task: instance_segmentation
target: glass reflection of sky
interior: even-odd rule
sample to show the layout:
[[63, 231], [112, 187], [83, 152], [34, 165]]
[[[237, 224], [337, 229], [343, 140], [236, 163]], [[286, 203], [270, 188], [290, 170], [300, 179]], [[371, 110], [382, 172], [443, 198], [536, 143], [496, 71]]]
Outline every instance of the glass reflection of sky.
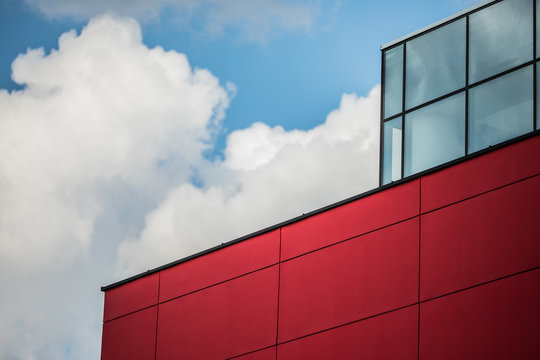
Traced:
[[465, 93], [461, 92], [453, 96], [407, 114], [405, 120], [404, 175], [408, 176], [452, 160], [465, 155]]
[[475, 87], [469, 91], [469, 149], [470, 153], [518, 136], [533, 130], [533, 76], [532, 65]]
[[[537, 18], [540, 22], [540, 0], [503, 0], [468, 15], [469, 27], [469, 80], [466, 79], [467, 45], [467, 16], [421, 35], [385, 52], [385, 99], [384, 118], [400, 114], [395, 120], [384, 122], [383, 184], [394, 181], [401, 170], [402, 158], [404, 176], [410, 176], [465, 155], [466, 141], [469, 154], [520, 136], [534, 130], [534, 104], [540, 105], [540, 90], [534, 100], [534, 83], [533, 64], [477, 85], [478, 82], [520, 66], [532, 60], [534, 47], [533, 6], [535, 1]], [[537, 57], [540, 57], [540, 26], [536, 26], [536, 33]], [[465, 116], [468, 111], [468, 139], [465, 135]], [[447, 96], [442, 100], [427, 105], [431, 100]], [[540, 71], [537, 71], [536, 81], [540, 83]], [[468, 91], [468, 109], [464, 102]], [[403, 97], [405, 114], [401, 114]], [[540, 121], [536, 121], [536, 129], [540, 129]], [[451, 97], [446, 95], [460, 91]], [[401, 93], [404, 84], [405, 94]], [[401, 140], [403, 134], [403, 153]]]
[[403, 76], [403, 46], [401, 45], [385, 52], [385, 77], [384, 90], [385, 88], [384, 97], [384, 118], [387, 118], [402, 111], [402, 98]]
[[532, 0], [505, 0], [473, 14], [469, 15], [469, 41], [470, 45], [469, 54], [469, 83], [473, 83], [531, 60], [533, 55], [533, 17]]
[[465, 86], [466, 40], [466, 20], [464, 18], [408, 42], [406, 50], [406, 108], [408, 109], [458, 89]]
[[402, 118], [400, 117], [384, 123], [384, 151], [383, 155], [384, 157], [383, 162], [384, 166], [383, 171], [383, 184], [386, 184], [401, 178], [401, 161], [402, 127]]

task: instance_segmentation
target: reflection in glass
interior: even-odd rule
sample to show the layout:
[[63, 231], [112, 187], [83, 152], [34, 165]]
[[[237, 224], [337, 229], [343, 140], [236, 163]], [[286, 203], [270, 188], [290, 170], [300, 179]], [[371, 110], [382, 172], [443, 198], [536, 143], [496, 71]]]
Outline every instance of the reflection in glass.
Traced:
[[398, 46], [398, 47], [385, 51], [384, 55], [385, 57], [384, 90], [384, 118], [387, 118], [402, 111], [403, 72], [403, 45]]
[[533, 130], [533, 75], [532, 66], [528, 66], [473, 88], [469, 91], [469, 152], [471, 153], [518, 136]]
[[402, 118], [400, 117], [384, 123], [384, 141], [383, 139], [384, 147], [383, 162], [384, 166], [383, 171], [383, 185], [401, 179], [401, 166], [402, 122]]
[[523, 63], [533, 58], [533, 13], [531, 0], [504, 0], [469, 16], [469, 39], [470, 43], [469, 72], [469, 84], [473, 83]]
[[464, 18], [412, 40], [407, 43], [406, 60], [406, 81], [405, 102], [408, 109], [456, 90], [465, 86], [466, 40], [466, 19]]
[[408, 176], [444, 163], [465, 155], [465, 93], [462, 92], [453, 96], [407, 114], [405, 118], [404, 171], [404, 175]]

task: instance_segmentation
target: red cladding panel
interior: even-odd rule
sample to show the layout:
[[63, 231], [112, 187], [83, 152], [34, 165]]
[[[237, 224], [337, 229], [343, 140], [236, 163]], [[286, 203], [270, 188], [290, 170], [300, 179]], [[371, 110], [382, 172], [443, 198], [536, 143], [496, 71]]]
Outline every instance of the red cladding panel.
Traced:
[[239, 360], [276, 360], [276, 347], [272, 347], [264, 350], [262, 350], [242, 356], [234, 358], [234, 359]]
[[535, 267], [540, 265], [540, 175], [450, 206], [422, 216], [421, 245], [421, 299], [423, 300]]
[[358, 359], [369, 360], [379, 359], [384, 360], [389, 359], [418, 360], [418, 307], [416, 305], [411, 307], [378, 316], [365, 320], [310, 336], [280, 345], [278, 349], [278, 360], [295, 360], [299, 359], [322, 360], [334, 359], [345, 360], [354, 360]]
[[540, 270], [536, 270], [439, 298], [422, 304], [420, 311], [420, 359], [488, 359], [493, 360], [502, 359], [540, 359], [540, 305]]
[[335, 208], [284, 227], [282, 231], [282, 260], [291, 258], [304, 253], [377, 229], [417, 215], [419, 211], [419, 180], [414, 180], [344, 205]]
[[158, 299], [159, 275], [157, 272], [112, 289], [105, 292], [104, 321], [108, 321], [115, 318], [156, 304]]
[[422, 190], [422, 212], [430, 211], [440, 207], [525, 178], [540, 173], [540, 158], [536, 155], [540, 153], [540, 135], [530, 139], [522, 141], [448, 168], [423, 177], [421, 182]]
[[155, 306], [114, 320], [104, 323], [103, 328], [102, 349], [101, 360], [143, 360], [154, 359], [156, 331], [157, 310]]
[[273, 231], [235, 244], [175, 266], [162, 271], [160, 283], [160, 301], [164, 301], [247, 273], [279, 262], [280, 229]]
[[279, 342], [285, 341], [411, 304], [417, 301], [418, 296], [419, 228], [419, 218], [415, 218], [294, 259], [281, 264], [279, 323]]
[[221, 359], [243, 354], [275, 344], [277, 320], [278, 265], [276, 265], [194, 293], [160, 304], [159, 313], [157, 351], [157, 359]]

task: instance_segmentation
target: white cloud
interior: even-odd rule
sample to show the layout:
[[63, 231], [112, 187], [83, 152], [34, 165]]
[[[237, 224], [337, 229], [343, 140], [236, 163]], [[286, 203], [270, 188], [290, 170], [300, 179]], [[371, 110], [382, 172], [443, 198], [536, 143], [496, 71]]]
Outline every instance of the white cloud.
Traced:
[[[49, 17], [54, 18], [61, 18], [66, 17], [78, 19], [87, 19], [102, 13], [107, 12], [135, 17], [141, 19], [154, 19], [163, 11], [173, 11], [175, 20], [194, 25], [194, 28], [202, 28], [206, 34], [214, 35], [220, 34], [227, 28], [240, 30], [242, 38], [249, 40], [262, 41], [269, 35], [277, 31], [290, 31], [295, 30], [310, 31], [317, 20], [324, 12], [321, 0], [182, 0], [96, 0], [92, 1], [84, 0], [25, 0], [31, 5]], [[331, 7], [340, 6], [338, 1], [328, 0]]]
[[[80, 34], [69, 32], [61, 36], [58, 49], [46, 55], [40, 48], [19, 56], [13, 63], [13, 80], [28, 85], [24, 90], [9, 92], [0, 89], [0, 284], [6, 290], [0, 298], [0, 359], [93, 359], [99, 356], [102, 302], [99, 286], [127, 275], [156, 266], [369, 189], [377, 185], [379, 87], [374, 88], [367, 97], [343, 95], [339, 108], [329, 114], [323, 124], [308, 131], [289, 131], [259, 123], [229, 135], [224, 160], [208, 161], [201, 154], [211, 145], [233, 93], [234, 85], [223, 86], [208, 70], [191, 68], [185, 55], [159, 48], [148, 49], [142, 42], [138, 22], [125, 18], [102, 16], [90, 21]], [[197, 187], [191, 182], [194, 177], [198, 177]]]
[[[14, 81], [28, 86], [23, 90], [11, 92], [0, 90], [0, 244], [0, 279], [5, 292], [0, 302], [2, 317], [0, 324], [0, 357], [28, 357], [18, 352], [49, 349], [59, 342], [46, 327], [58, 322], [57, 315], [48, 308], [70, 309], [71, 296], [80, 301], [79, 294], [69, 293], [77, 279], [68, 279], [65, 284], [59, 282], [65, 271], [85, 276], [82, 267], [100, 259], [95, 253], [105, 246], [114, 251], [115, 246], [94, 244], [97, 221], [111, 214], [130, 214], [129, 206], [154, 206], [171, 185], [188, 181], [194, 168], [203, 161], [202, 152], [222, 118], [229, 101], [229, 94], [209, 71], [191, 68], [185, 56], [173, 51], [166, 52], [159, 48], [148, 49], [141, 41], [140, 30], [137, 21], [104, 16], [92, 20], [79, 36], [73, 31], [61, 35], [58, 49], [46, 55], [42, 49], [31, 50], [17, 58], [12, 65]], [[59, 299], [44, 299], [38, 304], [31, 304], [44, 296], [41, 291], [29, 295], [32, 289], [41, 288], [45, 282], [48, 286], [46, 291], [58, 293]], [[140, 203], [113, 201], [120, 190], [133, 193]], [[91, 294], [98, 291], [100, 268], [96, 267], [91, 286]], [[63, 316], [58, 328], [73, 326]], [[62, 334], [69, 337], [73, 336], [69, 331]], [[88, 302], [79, 305], [88, 308]], [[20, 356], [12, 355], [10, 348]]]
[[[189, 180], [191, 167], [202, 160], [201, 152], [211, 135], [209, 128], [218, 124], [229, 101], [227, 93], [207, 70], [196, 69], [192, 71], [185, 56], [174, 52], [164, 52], [161, 48], [147, 49], [141, 42], [140, 31], [135, 21], [102, 17], [90, 22], [79, 37], [73, 32], [63, 34], [59, 41], [59, 49], [46, 56], [40, 48], [18, 57], [13, 64], [13, 80], [29, 85], [23, 92], [0, 92], [0, 111], [3, 115], [0, 125], [0, 145], [5, 155], [1, 157], [3, 200], [0, 206], [1, 221], [0, 240], [4, 250], [0, 255], [1, 262], [17, 262], [20, 257], [34, 251], [37, 258], [33, 266], [43, 263], [57, 263], [60, 257], [73, 254], [87, 247], [92, 233], [93, 222], [101, 208], [90, 193], [96, 191], [97, 181], [119, 179], [134, 187], [160, 194], [163, 182]], [[53, 242], [65, 247], [60, 255], [48, 245]], [[40, 229], [40, 241], [33, 241], [35, 229]], [[21, 226], [21, 220], [26, 224], [32, 220], [32, 226]], [[54, 219], [65, 219], [61, 225]]]
[[146, 227], [139, 238], [119, 245], [119, 268], [122, 275], [133, 274], [240, 236], [367, 190], [377, 186], [379, 88], [375, 87], [366, 98], [350, 94], [343, 95], [339, 108], [329, 114], [324, 124], [307, 131], [285, 131], [280, 127], [271, 128], [261, 123], [255, 123], [249, 128], [231, 133], [228, 138], [224, 163], [216, 163], [206, 188], [198, 188], [190, 184], [181, 184], [168, 195], [159, 207], [147, 216]]

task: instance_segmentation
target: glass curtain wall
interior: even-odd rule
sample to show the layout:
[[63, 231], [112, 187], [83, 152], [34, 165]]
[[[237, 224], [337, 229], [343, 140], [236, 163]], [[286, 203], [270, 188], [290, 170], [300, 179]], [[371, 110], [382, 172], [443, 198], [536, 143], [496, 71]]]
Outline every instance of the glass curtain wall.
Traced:
[[535, 119], [535, 104], [540, 104], [540, 96], [536, 95], [536, 79], [540, 78], [536, 70], [535, 57], [540, 52], [534, 48], [540, 46], [540, 27], [535, 25], [540, 6], [540, 0], [503, 0], [493, 2], [456, 17], [443, 24], [383, 49], [382, 81], [383, 85], [381, 112], [382, 129], [381, 166], [381, 185], [386, 184], [448, 162], [533, 131], [540, 127]]

